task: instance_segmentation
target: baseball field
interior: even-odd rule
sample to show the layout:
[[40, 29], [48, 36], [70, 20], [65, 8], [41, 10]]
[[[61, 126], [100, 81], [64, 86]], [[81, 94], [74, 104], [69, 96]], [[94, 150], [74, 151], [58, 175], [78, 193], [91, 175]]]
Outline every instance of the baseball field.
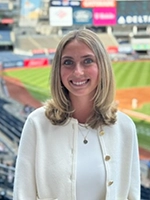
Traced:
[[[118, 108], [132, 117], [136, 125], [137, 129], [138, 136], [139, 142], [139, 146], [149, 151], [150, 151], [150, 61], [128, 61], [126, 62], [119, 62], [113, 63], [113, 67], [116, 80], [116, 100], [118, 104]], [[48, 67], [28, 68], [23, 68], [4, 70], [3, 75], [7, 81], [8, 86], [12, 87], [13, 84], [20, 86], [26, 89], [33, 98], [40, 102], [44, 101], [48, 98], [50, 98], [49, 81], [49, 77], [51, 68], [49, 65]], [[16, 91], [16, 95], [20, 96], [20, 92]], [[25, 92], [22, 96], [26, 97]], [[12, 94], [14, 96], [14, 90]]]

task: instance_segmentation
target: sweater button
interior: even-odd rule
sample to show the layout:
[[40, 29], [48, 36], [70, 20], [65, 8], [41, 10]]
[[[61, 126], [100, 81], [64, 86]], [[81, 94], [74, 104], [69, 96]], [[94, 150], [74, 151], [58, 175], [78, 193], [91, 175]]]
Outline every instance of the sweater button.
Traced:
[[104, 131], [102, 129], [99, 133], [99, 137], [100, 136], [104, 135]]
[[74, 149], [72, 147], [71, 149], [71, 154], [75, 153], [74, 152]]
[[108, 155], [105, 156], [105, 161], [109, 161], [111, 157]]
[[108, 186], [110, 186], [115, 182], [112, 180], [108, 182]]
[[72, 180], [72, 173], [69, 178], [70, 178], [71, 182]]

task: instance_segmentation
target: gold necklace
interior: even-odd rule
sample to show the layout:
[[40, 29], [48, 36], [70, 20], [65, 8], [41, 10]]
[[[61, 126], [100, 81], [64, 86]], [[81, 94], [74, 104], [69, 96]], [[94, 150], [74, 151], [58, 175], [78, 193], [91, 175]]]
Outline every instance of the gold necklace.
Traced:
[[[83, 137], [83, 143], [86, 144], [88, 143], [88, 141], [87, 137], [90, 131], [90, 129], [89, 129], [88, 128], [88, 124], [84, 124], [86, 125], [79, 123], [78, 122], [79, 126], [80, 131], [79, 131]], [[81, 128], [82, 127], [88, 129], [88, 132], [87, 133], [86, 135], [83, 134]], [[100, 135], [103, 135], [104, 133], [104, 131], [101, 125], [100, 128]]]
[[[88, 125], [87, 124], [83, 125], [84, 124], [79, 123], [79, 128], [80, 130], [79, 131], [83, 137], [83, 143], [86, 144], [88, 143], [88, 141], [87, 137], [90, 131], [88, 128]], [[81, 128], [82, 127], [88, 129], [88, 131], [86, 135], [83, 134]]]

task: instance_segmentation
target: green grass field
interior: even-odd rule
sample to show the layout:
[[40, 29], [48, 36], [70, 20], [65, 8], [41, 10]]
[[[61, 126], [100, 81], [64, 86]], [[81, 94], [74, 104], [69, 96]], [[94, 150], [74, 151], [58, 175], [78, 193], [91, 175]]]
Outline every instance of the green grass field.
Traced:
[[[141, 87], [150, 87], [150, 62], [138, 61], [134, 61], [136, 62], [119, 62], [113, 63], [113, 67], [116, 80], [116, 85], [117, 89]], [[43, 101], [48, 98], [50, 98], [49, 83], [49, 77], [51, 69], [51, 67], [42, 67], [40, 68], [26, 68], [14, 70], [9, 70], [4, 72], [4, 75], [16, 78], [20, 80], [34, 97], [39, 100]], [[136, 119], [133, 119], [135, 122], [137, 128], [139, 143], [140, 146], [146, 149], [150, 150], [150, 123]], [[150, 115], [150, 104], [145, 104], [139, 111], [146, 114]]]
[[16, 70], [9, 70], [5, 72], [4, 73], [5, 76], [7, 76], [15, 78], [21, 81], [31, 94], [34, 97], [40, 101], [44, 101], [46, 99], [50, 97], [49, 83], [50, 67], [41, 67], [37, 68], [24, 68]]
[[150, 62], [135, 61], [133, 62], [118, 62], [113, 64], [114, 72], [116, 79], [116, 85], [117, 89], [128, 88], [137, 87], [150, 86]]

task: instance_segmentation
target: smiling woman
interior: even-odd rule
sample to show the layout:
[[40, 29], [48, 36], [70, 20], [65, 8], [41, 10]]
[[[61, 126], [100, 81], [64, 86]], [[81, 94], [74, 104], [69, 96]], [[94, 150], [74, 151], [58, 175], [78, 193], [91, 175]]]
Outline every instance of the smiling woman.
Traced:
[[94, 54], [89, 47], [82, 42], [80, 42], [76, 40], [75, 40], [71, 42], [70, 42], [63, 51], [62, 53], [61, 70], [61, 79], [63, 84], [70, 94], [70, 98], [72, 102], [72, 104], [79, 99], [82, 98], [82, 102], [84, 97], [88, 103], [92, 98], [96, 90], [96, 88], [98, 84], [99, 77], [99, 73], [96, 58]]
[[[86, 29], [73, 31], [64, 36], [58, 45], [52, 65], [51, 78], [50, 86], [52, 98], [46, 102], [44, 106], [33, 111], [28, 117], [23, 129], [20, 142], [16, 167], [14, 187], [14, 200], [58, 199], [61, 200], [97, 200], [101, 199], [110, 200], [115, 199], [123, 200], [127, 199], [134, 200], [140, 200], [140, 174], [138, 144], [135, 126], [132, 120], [125, 114], [117, 110], [115, 102], [115, 88], [113, 71], [109, 57], [98, 36], [93, 32]], [[24, 178], [25, 173], [29, 174]]]

